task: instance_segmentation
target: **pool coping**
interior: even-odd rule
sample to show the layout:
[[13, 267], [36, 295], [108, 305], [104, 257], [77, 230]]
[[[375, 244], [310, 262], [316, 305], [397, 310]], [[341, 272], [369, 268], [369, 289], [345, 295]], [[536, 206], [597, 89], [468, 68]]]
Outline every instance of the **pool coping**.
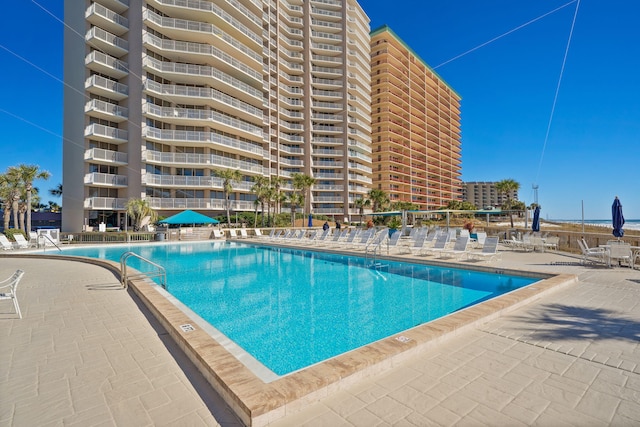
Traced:
[[[382, 256], [378, 259], [462, 268], [488, 272], [539, 277], [540, 281], [476, 305], [361, 347], [282, 377], [266, 384], [194, 321], [158, 291], [159, 287], [149, 279], [137, 278], [129, 280], [129, 286], [159, 321], [173, 339], [230, 407], [243, 423], [249, 426], [263, 426], [298, 411], [307, 405], [329, 396], [334, 391], [348, 387], [363, 379], [383, 372], [450, 338], [504, 315], [553, 291], [578, 282], [577, 276], [569, 274], [552, 274], [486, 266], [416, 259], [407, 257]], [[32, 255], [32, 256], [85, 262], [103, 266], [120, 277], [119, 263], [83, 257], [58, 255]], [[293, 246], [286, 246], [294, 249], [311, 250], [356, 256], [364, 254], [359, 253]], [[267, 242], [242, 242], [263, 245]]]

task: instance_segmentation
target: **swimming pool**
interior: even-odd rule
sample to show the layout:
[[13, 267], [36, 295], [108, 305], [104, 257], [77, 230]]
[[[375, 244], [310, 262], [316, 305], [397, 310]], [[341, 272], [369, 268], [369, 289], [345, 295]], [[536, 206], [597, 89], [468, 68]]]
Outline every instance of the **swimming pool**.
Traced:
[[[71, 248], [64, 251], [65, 255], [80, 255], [118, 261], [122, 253], [130, 250], [167, 268], [167, 290], [180, 301], [276, 374], [284, 375], [438, 318], [461, 309], [533, 283], [539, 279], [384, 260], [377, 268], [369, 268], [367, 259], [338, 254], [225, 242], [202, 242], [204, 243], [115, 246], [92, 248]], [[132, 258], [129, 265], [142, 271], [146, 268]]]

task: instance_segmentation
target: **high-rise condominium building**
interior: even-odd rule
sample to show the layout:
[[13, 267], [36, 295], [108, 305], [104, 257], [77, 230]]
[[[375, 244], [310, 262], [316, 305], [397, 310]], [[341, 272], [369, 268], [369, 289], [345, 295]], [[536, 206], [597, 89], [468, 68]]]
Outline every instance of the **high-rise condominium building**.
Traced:
[[356, 0], [65, 0], [64, 116], [63, 175], [63, 230], [74, 231], [103, 222], [109, 226], [123, 226], [126, 203], [129, 199], [145, 199], [163, 216], [188, 208], [212, 215], [225, 212], [222, 179], [215, 175], [220, 170], [239, 170], [243, 178], [232, 184], [231, 211], [254, 211], [256, 195], [251, 191], [254, 177], [282, 178], [281, 190], [286, 193], [292, 191], [291, 174], [297, 172], [316, 178], [305, 211], [342, 217], [358, 212], [352, 202], [367, 192], [371, 184], [369, 20]]
[[509, 193], [508, 195], [498, 192], [495, 186], [497, 182], [463, 182], [463, 199], [473, 204], [479, 209], [499, 207], [509, 199], [514, 200], [518, 200], [518, 192], [514, 190]]
[[423, 210], [435, 209], [445, 206], [452, 200], [461, 200], [461, 157], [460, 96], [386, 25], [371, 33], [372, 140], [374, 169], [373, 174], [373, 188], [382, 190], [388, 194], [391, 202], [411, 202]]

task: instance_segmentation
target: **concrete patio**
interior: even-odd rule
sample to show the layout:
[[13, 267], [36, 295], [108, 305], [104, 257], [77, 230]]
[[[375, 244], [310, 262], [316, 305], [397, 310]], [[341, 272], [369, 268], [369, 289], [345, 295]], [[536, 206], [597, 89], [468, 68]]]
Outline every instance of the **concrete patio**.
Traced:
[[[640, 270], [580, 266], [578, 258], [556, 253], [524, 253], [505, 251], [501, 260], [490, 263], [495, 267], [576, 274], [580, 281], [469, 332], [463, 333], [386, 373], [369, 378], [273, 423], [274, 426], [410, 425], [639, 425], [640, 417]], [[23, 319], [16, 319], [11, 302], [3, 301], [0, 307], [0, 403], [0, 425], [81, 425], [204, 425], [242, 425], [133, 293], [121, 289], [117, 277], [101, 267], [71, 261], [49, 260], [0, 256], [0, 278], [7, 277], [20, 267], [27, 272], [18, 290]]]

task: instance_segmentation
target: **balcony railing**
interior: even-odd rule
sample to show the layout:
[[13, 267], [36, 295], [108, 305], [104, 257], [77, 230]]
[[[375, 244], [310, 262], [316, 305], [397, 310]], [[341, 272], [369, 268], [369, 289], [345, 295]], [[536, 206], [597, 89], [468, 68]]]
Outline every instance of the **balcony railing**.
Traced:
[[89, 125], [85, 128], [85, 137], [95, 137], [104, 140], [109, 140], [115, 143], [123, 142], [127, 142], [128, 138], [128, 132], [125, 130], [102, 125], [94, 123]]
[[144, 157], [148, 162], [162, 164], [168, 164], [212, 166], [221, 166], [229, 168], [238, 169], [242, 171], [263, 174], [264, 170], [262, 165], [211, 154], [179, 153], [169, 153], [147, 150]]
[[94, 172], [86, 174], [84, 178], [84, 183], [89, 185], [93, 184], [94, 185], [107, 186], [126, 187], [128, 182], [127, 176]]
[[98, 162], [120, 164], [127, 164], [128, 161], [128, 157], [127, 153], [97, 148], [92, 148], [85, 151], [84, 160], [92, 160]]
[[128, 199], [124, 198], [118, 198], [96, 197], [93, 197], [84, 199], [84, 209], [103, 210], [125, 210]]
[[265, 157], [264, 149], [261, 146], [252, 144], [219, 134], [210, 132], [189, 131], [167, 130], [163, 130], [151, 127], [147, 127], [143, 130], [143, 134], [148, 138], [162, 141], [167, 143], [174, 142], [205, 143], [214, 143], [230, 147], [236, 149], [256, 154]]
[[128, 74], [128, 63], [124, 61], [115, 58], [111, 56], [95, 50], [92, 50], [85, 58], [85, 64], [90, 68], [101, 72], [105, 69], [109, 75], [113, 75], [113, 77], [120, 78]]
[[128, 109], [124, 107], [96, 99], [92, 99], [85, 104], [85, 112], [87, 113], [93, 111], [99, 112], [111, 116], [110, 120], [118, 121], [122, 121], [128, 119]]

